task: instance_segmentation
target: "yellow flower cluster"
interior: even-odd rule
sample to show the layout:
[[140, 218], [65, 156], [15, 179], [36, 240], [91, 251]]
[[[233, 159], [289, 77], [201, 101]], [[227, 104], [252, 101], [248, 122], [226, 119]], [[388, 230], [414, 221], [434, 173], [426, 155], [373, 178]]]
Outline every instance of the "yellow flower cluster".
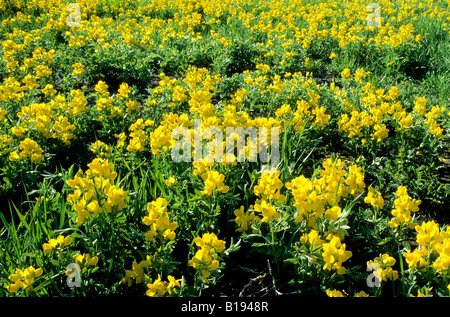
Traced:
[[148, 215], [143, 218], [142, 221], [145, 225], [150, 226], [150, 231], [144, 234], [146, 241], [153, 241], [155, 237], [159, 234], [164, 238], [171, 240], [175, 239], [175, 235], [176, 235], [174, 231], [178, 226], [177, 222], [171, 222], [167, 210], [168, 202], [163, 198], [159, 198], [152, 202], [147, 205], [147, 209]]
[[23, 137], [27, 131], [32, 131], [46, 138], [51, 138], [61, 140], [65, 144], [70, 144], [71, 140], [75, 138], [74, 132], [76, 128], [75, 124], [70, 123], [68, 118], [64, 114], [60, 103], [62, 98], [61, 97], [56, 101], [52, 101], [49, 103], [34, 103], [29, 105], [23, 106], [17, 114], [17, 116], [20, 120], [20, 125], [11, 128], [12, 133], [18, 137]]
[[9, 157], [10, 161], [24, 160], [28, 158], [30, 158], [31, 162], [34, 164], [39, 164], [43, 161], [43, 157], [42, 153], [44, 152], [40, 147], [37, 142], [28, 138], [27, 138], [20, 142], [19, 146], [20, 152], [15, 151], [11, 152]]
[[366, 197], [364, 198], [364, 202], [380, 209], [382, 209], [384, 205], [384, 200], [380, 192], [376, 191], [372, 186], [369, 186], [368, 189], [368, 193]]
[[71, 66], [73, 67], [72, 75], [82, 75], [84, 71], [84, 67], [85, 68], [83, 64], [79, 63], [75, 63]]
[[[327, 159], [323, 164], [324, 169], [320, 173], [321, 178], [308, 179], [302, 175], [285, 184], [286, 188], [291, 191], [295, 201], [293, 205], [298, 211], [298, 215], [295, 220], [298, 222], [306, 221], [308, 225], [313, 228], [317, 226], [316, 221], [328, 210], [327, 206], [332, 207], [336, 206], [342, 198], [352, 195], [356, 195], [362, 192], [365, 186], [364, 179], [364, 175], [361, 171], [361, 168], [355, 165], [349, 166], [348, 171], [344, 169], [345, 163], [338, 159], [337, 160]], [[339, 212], [336, 209], [328, 212], [329, 217]]]
[[[340, 291], [335, 289], [333, 290], [328, 289], [326, 292], [326, 295], [329, 297], [345, 297], [343, 293]], [[369, 297], [369, 295], [363, 291], [362, 291], [355, 293], [354, 297]]]
[[192, 67], [187, 71], [187, 75], [183, 81], [188, 85], [189, 89], [189, 98], [188, 103], [190, 106], [189, 112], [195, 115], [199, 115], [203, 119], [214, 116], [213, 112], [215, 107], [212, 103], [212, 97], [213, 93], [216, 89], [215, 84], [221, 81], [219, 74], [214, 77], [211, 76], [206, 68], [196, 68]]
[[321, 239], [319, 232], [316, 230], [312, 229], [309, 233], [305, 233], [300, 239], [300, 242], [303, 244], [310, 244], [311, 248], [315, 249], [317, 247], [322, 245], [325, 241], [326, 240]]
[[[93, 266], [97, 265], [98, 261], [99, 261], [98, 257], [92, 257], [87, 253], [85, 253], [81, 254], [79, 253], [73, 256], [73, 257], [76, 264], [80, 266], [80, 269], [82, 269], [86, 266]], [[67, 274], [68, 272], [65, 274], [70, 275], [71, 271], [69, 274]]]
[[170, 149], [176, 142], [176, 141], [172, 139], [172, 133], [176, 127], [188, 127], [194, 124], [189, 118], [187, 114], [182, 114], [180, 115], [172, 113], [168, 114], [163, 114], [163, 119], [157, 128], [153, 130], [150, 134], [150, 147], [153, 155], [159, 156], [161, 155], [160, 150], [166, 151]]
[[248, 229], [252, 229], [252, 233], [256, 233], [258, 231], [254, 228], [253, 228], [252, 224], [258, 223], [261, 219], [258, 215], [256, 215], [254, 211], [250, 213], [244, 211], [244, 206], [242, 206], [238, 209], [234, 210], [234, 215], [236, 216], [235, 221], [235, 223], [239, 226], [236, 230], [239, 232], [246, 232]]
[[16, 269], [15, 273], [8, 277], [10, 281], [15, 282], [6, 287], [7, 291], [13, 293], [17, 292], [19, 290], [24, 289], [27, 293], [33, 289], [32, 284], [36, 278], [40, 277], [43, 273], [43, 271], [40, 267], [36, 269], [31, 266], [27, 267], [29, 268], [23, 269]]
[[402, 224], [406, 224], [409, 228], [414, 228], [415, 224], [412, 218], [411, 212], [417, 212], [419, 209], [418, 205], [422, 202], [419, 200], [413, 199], [408, 195], [406, 186], [399, 186], [396, 192], [397, 197], [394, 201], [394, 208], [391, 212], [394, 217], [389, 221], [389, 225], [394, 229]]
[[374, 275], [380, 282], [389, 280], [394, 280], [398, 279], [398, 271], [392, 269], [396, 262], [395, 258], [392, 257], [388, 254], [383, 254], [379, 257], [377, 257], [373, 260], [368, 261], [367, 264], [368, 268], [374, 271]]
[[127, 151], [132, 152], [143, 151], [145, 146], [148, 144], [149, 138], [145, 132], [145, 128], [153, 126], [154, 122], [150, 120], [144, 120], [140, 118], [136, 122], [131, 125], [129, 129], [131, 131], [129, 136], [131, 138], [128, 146], [127, 147]]
[[[423, 97], [417, 97], [414, 103], [415, 107], [409, 113], [398, 99], [399, 95], [399, 87], [392, 86], [386, 94], [384, 89], [377, 89], [371, 82], [367, 82], [363, 87], [361, 84], [361, 96], [359, 100], [360, 105], [349, 100], [345, 91], [340, 91], [334, 87], [329, 89], [335, 91], [336, 98], [347, 112], [342, 114], [338, 122], [340, 132], [346, 133], [348, 138], [359, 137], [364, 145], [367, 141], [368, 137], [377, 142], [381, 142], [389, 136], [389, 129], [387, 129], [385, 121], [389, 120], [396, 126], [398, 131], [403, 132], [407, 131], [414, 126], [422, 125], [430, 131], [433, 135], [442, 136], [443, 130], [438, 121], [445, 109], [441, 107], [432, 106], [430, 111], [427, 111], [426, 105], [428, 100]], [[341, 75], [345, 77], [351, 76], [350, 69], [345, 69]]]
[[51, 239], [47, 242], [49, 243], [44, 243], [42, 247], [45, 254], [50, 254], [61, 249], [62, 247], [70, 245], [72, 243], [72, 239], [70, 236], [64, 237], [63, 235], [59, 235], [56, 239]]
[[255, 204], [249, 206], [249, 209], [246, 213], [243, 206], [233, 212], [236, 217], [235, 222], [239, 225], [238, 232], [244, 232], [251, 228], [254, 233], [256, 229], [252, 227], [252, 224], [260, 222], [268, 222], [279, 219], [282, 216], [271, 202], [277, 202], [281, 203], [286, 200], [286, 196], [281, 194], [280, 190], [284, 185], [279, 178], [280, 174], [280, 170], [274, 170], [263, 173], [259, 179], [253, 190], [254, 194], [258, 197]]
[[220, 257], [219, 255], [225, 248], [225, 241], [218, 239], [214, 233], [206, 233], [201, 237], [197, 237], [194, 241], [195, 245], [200, 248], [196, 252], [194, 256], [189, 260], [189, 264], [202, 274], [201, 276], [205, 283], [209, 283], [207, 279], [210, 275], [212, 271], [216, 270], [219, 266]]
[[208, 169], [214, 165], [214, 160], [201, 159], [203, 160], [199, 162], [192, 162], [194, 168], [193, 175], [200, 175], [205, 184], [205, 188], [200, 192], [204, 195], [208, 196], [212, 195], [216, 191], [223, 193], [227, 193], [230, 187], [224, 184], [225, 175], [213, 170]]
[[322, 239], [319, 232], [316, 230], [312, 229], [309, 233], [306, 233], [301, 236], [300, 241], [301, 244], [307, 246], [309, 253], [308, 255], [314, 265], [320, 259], [319, 254], [322, 247], [326, 240]]
[[13, 139], [4, 134], [0, 134], [0, 157], [5, 154], [6, 154], [9, 148], [9, 144], [14, 141], [13, 140]]
[[443, 131], [444, 131], [440, 124], [438, 122], [439, 117], [446, 111], [445, 107], [439, 107], [433, 106], [430, 111], [425, 114], [426, 119], [424, 123], [429, 129], [432, 134], [437, 136], [442, 137]]
[[281, 215], [276, 209], [276, 207], [265, 200], [257, 200], [257, 201], [254, 206], [252, 205], [250, 206], [250, 210], [254, 210], [258, 215], [262, 215], [261, 221], [266, 223], [275, 220], [280, 219]]
[[331, 290], [330, 289], [326, 291], [326, 295], [329, 297], [344, 297], [344, 296], [341, 291], [334, 289], [335, 290]]
[[225, 176], [222, 174], [216, 171], [212, 170], [206, 170], [205, 172], [201, 174], [201, 176], [204, 181], [205, 185], [205, 189], [201, 191], [202, 194], [208, 196], [212, 195], [214, 191], [219, 191], [222, 193], [227, 193], [229, 190], [229, 186], [225, 185], [224, 182]]
[[112, 148], [107, 144], [99, 140], [98, 140], [91, 144], [90, 149], [98, 158], [106, 159], [105, 158], [112, 152]]
[[[171, 138], [172, 133], [176, 127], [189, 127], [191, 144], [194, 148], [193, 155], [196, 161], [203, 158], [197, 158], [197, 148], [196, 139], [199, 135], [202, 141], [208, 138], [205, 133], [207, 128], [216, 127], [224, 138], [236, 141], [238, 134], [227, 135], [227, 128], [245, 128], [255, 127], [257, 132], [255, 146], [269, 146], [271, 141], [271, 133], [267, 133], [266, 138], [262, 137], [258, 138], [262, 132], [262, 128], [281, 127], [282, 122], [274, 118], [259, 118], [251, 119], [247, 112], [238, 110], [245, 98], [247, 89], [238, 89], [229, 102], [223, 105], [223, 112], [214, 111], [217, 106], [212, 103], [212, 94], [216, 89], [215, 85], [221, 80], [219, 75], [211, 75], [207, 69], [190, 67], [185, 78], [177, 81], [161, 74], [160, 85], [152, 91], [153, 95], [164, 94], [164, 99], [169, 98], [173, 101], [169, 106], [184, 105], [185, 98], [175, 97], [176, 91], [189, 94], [185, 97], [190, 108], [190, 113], [195, 117], [191, 120], [187, 114], [180, 115], [172, 113], [162, 115], [164, 119], [150, 134], [150, 145], [153, 154], [159, 156], [160, 150], [167, 151], [177, 142]], [[209, 147], [209, 153], [205, 158], [219, 161], [224, 165], [229, 164], [236, 165], [236, 156], [232, 153], [227, 153], [220, 158], [214, 152], [220, 144], [225, 145], [226, 141], [214, 138], [211, 142], [200, 142], [202, 147]], [[249, 158], [251, 142], [248, 142], [238, 155]], [[201, 118], [201, 129], [195, 129], [194, 119]], [[147, 101], [147, 105], [156, 105], [156, 99]], [[207, 150], [203, 149], [202, 154]]]
[[425, 269], [427, 265], [432, 265], [432, 267], [441, 273], [448, 270], [450, 263], [450, 227], [447, 227], [446, 230], [440, 230], [439, 224], [433, 221], [426, 222], [423, 222], [420, 226], [416, 225], [415, 229], [417, 233], [416, 242], [420, 245], [413, 252], [409, 251], [403, 254], [409, 266], [421, 269]]
[[75, 189], [73, 193], [68, 195], [67, 201], [72, 205], [73, 210], [79, 213], [76, 222], [81, 224], [92, 215], [97, 215], [104, 211], [107, 213], [116, 213], [127, 206], [124, 201], [128, 193], [118, 186], [111, 183], [117, 176], [117, 173], [113, 170], [115, 166], [106, 159], [97, 158], [88, 164], [89, 169], [85, 173], [85, 177], [82, 176], [82, 171], [79, 171], [72, 180], [67, 181], [67, 185], [73, 189]]
[[269, 222], [274, 219], [279, 219], [281, 215], [276, 209], [276, 207], [269, 202], [273, 200], [280, 202], [284, 202], [286, 198], [285, 196], [280, 194], [280, 190], [283, 186], [283, 184], [279, 178], [280, 174], [280, 170], [263, 173], [257, 184], [254, 188], [254, 194], [259, 197], [254, 206], [250, 206], [250, 209], [254, 209], [258, 214], [262, 215], [261, 222]]
[[126, 83], [121, 83], [121, 84], [118, 90], [118, 94], [116, 96], [117, 99], [124, 99], [128, 98], [129, 94], [131, 91], [128, 84]]
[[94, 89], [97, 93], [99, 96], [104, 98], [109, 96], [108, 86], [104, 81], [100, 80], [99, 80], [95, 86]]
[[133, 282], [137, 284], [142, 284], [145, 280], [145, 276], [144, 269], [149, 266], [151, 265], [151, 261], [150, 256], [147, 256], [145, 260], [140, 261], [139, 263], [135, 260], [133, 261], [132, 268], [131, 270], [125, 270], [125, 275], [120, 282], [120, 284], [125, 284], [129, 287], [133, 285]]
[[[96, 109], [102, 113], [99, 117], [102, 121], [105, 117], [103, 116], [106, 115], [110, 119], [117, 117], [122, 117], [125, 115], [125, 111], [130, 115], [138, 112], [140, 104], [138, 101], [129, 99], [129, 94], [132, 92], [129, 86], [126, 82], [121, 83], [117, 94], [111, 97], [108, 90], [108, 86], [103, 80], [99, 80], [93, 89], [96, 91]], [[135, 138], [138, 138], [137, 134]]]
[[150, 297], [161, 297], [165, 295], [167, 293], [170, 295], [175, 287], [180, 287], [180, 283], [181, 279], [175, 279], [173, 276], [169, 275], [167, 277], [168, 281], [164, 283], [161, 279], [160, 274], [158, 274], [158, 278], [152, 283], [147, 284], [148, 291], [147, 289], [146, 294], [146, 295]]
[[348, 260], [352, 255], [352, 251], [347, 251], [345, 243], [341, 243], [341, 239], [337, 236], [333, 236], [328, 243], [324, 243], [322, 246], [322, 257], [324, 261], [323, 270], [330, 270], [335, 269], [340, 276], [346, 272], [346, 268], [342, 266], [342, 263]]
[[80, 114], [88, 112], [87, 104], [87, 100], [85, 96], [83, 91], [79, 89], [75, 89], [70, 91], [70, 96], [71, 96], [70, 100], [67, 105], [67, 111], [70, 116], [79, 116]]
[[279, 178], [281, 172], [278, 170], [274, 171], [262, 173], [261, 177], [258, 181], [256, 186], [254, 188], [254, 194], [263, 199], [270, 200], [275, 200], [279, 202], [284, 202], [286, 198], [285, 196], [280, 194], [280, 190], [283, 186], [283, 184]]
[[192, 164], [194, 168], [193, 173], [195, 175], [199, 175], [201, 176], [209, 171], [209, 167], [211, 167], [214, 165], [214, 161], [210, 161], [205, 159], [200, 160], [202, 161], [196, 162], [194, 161]]
[[172, 176], [169, 177], [169, 178], [165, 180], [165, 184], [169, 187], [170, 187], [178, 183], [178, 180]]

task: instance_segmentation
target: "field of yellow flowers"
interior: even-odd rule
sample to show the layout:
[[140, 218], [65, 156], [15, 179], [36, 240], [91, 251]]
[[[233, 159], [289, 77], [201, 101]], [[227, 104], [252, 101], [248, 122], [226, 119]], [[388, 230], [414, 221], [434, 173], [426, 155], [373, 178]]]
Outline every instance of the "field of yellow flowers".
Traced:
[[[53, 297], [122, 295], [158, 297], [229, 296], [260, 297], [265, 296], [374, 297], [450, 296], [450, 160], [450, 2], [417, 0], [292, 0], [133, 0], [0, 0], [0, 297]], [[245, 145], [225, 151], [224, 141]], [[256, 133], [240, 139], [242, 131]]]

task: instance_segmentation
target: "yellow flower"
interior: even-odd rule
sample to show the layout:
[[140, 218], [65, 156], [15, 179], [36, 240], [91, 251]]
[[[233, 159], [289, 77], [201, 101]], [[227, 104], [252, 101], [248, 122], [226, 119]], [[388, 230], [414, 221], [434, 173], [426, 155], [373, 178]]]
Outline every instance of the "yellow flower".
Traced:
[[378, 141], [376, 142], [380, 142], [388, 137], [389, 130], [388, 130], [384, 124], [382, 125], [377, 124], [374, 126], [375, 132], [371, 134], [372, 139]]
[[423, 222], [420, 226], [418, 225], [414, 226], [417, 233], [416, 241], [421, 245], [430, 249], [434, 249], [437, 244], [443, 240], [440, 234], [439, 226], [437, 222], [431, 221]]
[[178, 181], [177, 179], [171, 176], [170, 178], [169, 176], [169, 178], [165, 180], [165, 184], [170, 187], [171, 186], [177, 183]]
[[369, 186], [368, 189], [368, 193], [366, 197], [364, 198], [364, 202], [370, 204], [375, 207], [382, 209], [384, 205], [384, 200], [380, 193], [381, 192], [376, 191], [372, 186]]
[[387, 254], [383, 254], [381, 257], [377, 257], [373, 260], [367, 262], [367, 266], [372, 268], [374, 271], [374, 276], [380, 281], [387, 281], [387, 279], [394, 280], [398, 279], [398, 271], [392, 269], [396, 262], [395, 258], [392, 257]]
[[404, 223], [412, 228], [416, 227], [412, 220], [411, 212], [417, 212], [419, 209], [418, 205], [422, 202], [420, 200], [412, 199], [407, 193], [407, 188], [403, 186], [399, 186], [396, 192], [397, 197], [394, 201], [395, 208], [390, 213], [395, 217], [389, 221], [389, 225], [393, 228], [395, 228]]
[[150, 297], [161, 297], [165, 295], [166, 293], [171, 294], [174, 288], [179, 287], [180, 287], [180, 283], [181, 279], [176, 279], [172, 276], [168, 274], [168, 282], [162, 282], [160, 274], [158, 274], [158, 278], [152, 283], [147, 284], [147, 286], [148, 290], [146, 291], [146, 295]]
[[72, 65], [73, 69], [72, 75], [81, 75], [83, 73], [84, 69], [84, 65], [83, 65], [80, 63], [76, 63]]
[[117, 144], [117, 148], [121, 148], [124, 147], [126, 138], [127, 138], [126, 134], [123, 132], [119, 134], [114, 134], [114, 136], [118, 139]]
[[167, 276], [169, 282], [167, 286], [167, 290], [170, 295], [175, 287], [180, 287], [180, 283], [181, 279], [175, 279], [173, 276], [169, 275], [168, 274], [168, 278]]
[[127, 83], [122, 83], [120, 86], [119, 90], [118, 88], [118, 95], [117, 93], [116, 98], [120, 99], [124, 99], [129, 97], [128, 96], [131, 91]]
[[329, 58], [332, 59], [337, 59], [337, 56], [334, 52], [330, 54]]
[[306, 57], [305, 60], [305, 67], [308, 68], [311, 66], [311, 61], [309, 57]]
[[423, 248], [419, 249], [419, 248], [412, 252], [409, 250], [405, 253], [403, 255], [409, 267], [415, 267], [419, 268], [424, 267], [427, 265], [427, 260], [428, 252], [427, 248]]
[[97, 265], [99, 259], [97, 258], [99, 257], [92, 257], [88, 254], [87, 253], [81, 254], [80, 253], [78, 254], [73, 256], [75, 263], [79, 265], [81, 269], [86, 266], [89, 265], [89, 266], [93, 266]]
[[351, 76], [351, 72], [349, 68], [345, 68], [340, 74], [342, 78], [342, 79], [346, 80], [350, 78]]
[[239, 232], [244, 232], [251, 228], [252, 232], [256, 232], [256, 229], [253, 229], [251, 225], [255, 222], [257, 222], [261, 220], [258, 216], [256, 216], [254, 212], [248, 213], [249, 212], [244, 212], [244, 206], [242, 206], [238, 209], [234, 210], [234, 215], [236, 216], [235, 220], [236, 224], [240, 227], [237, 229], [235, 229]]
[[227, 193], [229, 190], [229, 186], [228, 186], [223, 183], [225, 176], [216, 171], [209, 171], [209, 170], [200, 176], [203, 178], [205, 184], [205, 188], [201, 193], [207, 196], [209, 196], [213, 194], [213, 192], [217, 190], [223, 193]]
[[23, 269], [16, 269], [14, 274], [12, 274], [8, 277], [10, 281], [15, 282], [7, 286], [6, 288], [8, 292], [14, 293], [21, 289], [25, 289], [27, 293], [34, 288], [30, 285], [34, 282], [35, 278], [39, 277], [43, 274], [43, 270], [40, 268], [35, 269], [31, 266], [27, 267], [29, 268]]
[[106, 213], [115, 212], [119, 211], [127, 207], [127, 206], [124, 200], [125, 200], [128, 195], [126, 191], [119, 187], [115, 185], [111, 185], [110, 187], [104, 190], [104, 193], [107, 198], [106, 202], [104, 202], [105, 211]]
[[225, 241], [218, 239], [214, 233], [206, 233], [201, 237], [197, 237], [194, 241], [195, 245], [200, 248], [196, 252], [194, 256], [189, 260], [189, 264], [193, 267], [200, 273], [202, 278], [205, 283], [208, 283], [207, 278], [210, 276], [211, 272], [218, 269], [220, 263], [219, 262], [220, 258], [219, 254], [224, 250], [225, 246]]
[[357, 69], [354, 75], [354, 78], [356, 82], [360, 83], [362, 82], [362, 78], [366, 77], [371, 72], [367, 72], [360, 68], [361, 69]]
[[47, 84], [42, 90], [42, 91], [46, 96], [50, 96], [50, 97], [54, 96], [57, 92], [54, 88], [52, 84]]
[[138, 101], [134, 100], [129, 100], [126, 104], [126, 109], [127, 113], [131, 114], [131, 113], [139, 111], [139, 109], [140, 103]]
[[424, 116], [426, 112], [426, 105], [428, 101], [426, 98], [417, 96], [414, 102], [414, 104], [415, 106], [413, 110], [413, 113], [418, 115], [420, 116]]
[[357, 293], [356, 292], [355, 297], [370, 297], [368, 294], [363, 291], [361, 291]]
[[145, 239], [148, 241], [152, 241], [158, 233], [162, 234], [163, 238], [166, 238], [172, 241], [175, 237], [175, 233], [174, 231], [178, 226], [177, 222], [171, 222], [167, 210], [168, 202], [163, 198], [159, 198], [147, 205], [148, 215], [143, 218], [142, 221], [145, 225], [150, 226], [150, 231], [144, 234]]
[[284, 115], [289, 115], [292, 111], [291, 106], [287, 104], [283, 104], [282, 106], [275, 111], [275, 115], [278, 117], [280, 117]]
[[338, 206], [333, 206], [333, 207], [326, 210], [325, 213], [325, 217], [330, 220], [336, 220], [340, 216], [342, 212], [340, 207]]
[[144, 269], [147, 267], [151, 265], [150, 255], [149, 257], [147, 254], [146, 260], [143, 260], [138, 263], [134, 259], [132, 266], [132, 270], [125, 270], [125, 276], [120, 282], [120, 284], [124, 284], [126, 283], [129, 287], [133, 285], [133, 281], [137, 284], [143, 283], [145, 278]]
[[286, 198], [285, 196], [280, 194], [280, 190], [283, 186], [282, 182], [279, 178], [281, 172], [278, 170], [274, 171], [263, 173], [260, 179], [259, 178], [257, 184], [254, 188], [254, 194], [261, 198], [269, 200], [274, 199], [279, 202], [283, 202]]
[[112, 148], [105, 143], [99, 140], [97, 140], [97, 141], [91, 144], [90, 149], [93, 153], [102, 158], [103, 158], [108, 154], [112, 152]]
[[345, 273], [346, 269], [342, 265], [342, 263], [348, 260], [352, 255], [352, 251], [345, 251], [346, 245], [341, 243], [341, 239], [337, 236], [331, 238], [330, 242], [323, 244], [322, 253], [322, 257], [325, 262], [324, 267], [323, 265], [323, 270], [329, 270], [336, 269], [338, 274], [341, 275]]
[[276, 208], [265, 200], [259, 200], [254, 206], [254, 210], [262, 214], [262, 218], [261, 221], [264, 222], [269, 222], [274, 219], [276, 220], [280, 218], [281, 214], [277, 212]]
[[48, 76], [48, 75], [52, 74], [52, 71], [47, 67], [49, 66], [43, 65], [39, 65], [35, 67], [34, 68], [34, 69], [36, 73], [36, 78]]
[[43, 250], [45, 254], [49, 254], [64, 246], [69, 246], [72, 242], [72, 238], [69, 236], [65, 237], [61, 235], [60, 235], [55, 239], [50, 239], [48, 243], [44, 243], [43, 246]]
[[83, 224], [85, 219], [89, 218], [92, 214], [96, 215], [103, 211], [115, 214], [119, 211], [127, 207], [125, 200], [128, 195], [126, 191], [116, 185], [110, 183], [118, 176], [114, 169], [114, 164], [105, 159], [97, 158], [88, 164], [89, 169], [85, 172], [86, 177], [83, 176], [83, 172], [80, 170], [73, 179], [67, 181], [67, 185], [76, 190], [71, 194], [69, 194], [67, 200], [72, 206], [73, 210], [77, 211], [79, 215], [76, 219], [77, 223]]
[[336, 290], [327, 290], [326, 293], [328, 297], [344, 297], [344, 296], [341, 291], [334, 289]]
[[312, 110], [312, 114], [313, 114], [316, 116], [313, 125], [316, 126], [316, 125], [320, 127], [320, 129], [324, 129], [327, 123], [331, 118], [331, 116], [325, 113], [326, 109], [325, 107], [317, 107]]
[[100, 80], [96, 85], [94, 88], [96, 92], [98, 92], [101, 97], [108, 97], [109, 95], [108, 89], [108, 85], [103, 81]]
[[146, 294], [146, 295], [150, 297], [162, 297], [166, 292], [166, 287], [164, 283], [161, 280], [160, 274], [158, 274], [158, 279], [157, 279], [152, 283], [147, 284], [148, 291], [147, 289]]
[[314, 249], [321, 245], [323, 245], [324, 242], [325, 244], [325, 240], [321, 239], [319, 232], [313, 229], [308, 233], [303, 235], [300, 239], [300, 243], [305, 244], [309, 243], [311, 247], [311, 249]]
[[388, 93], [387, 98], [389, 100], [395, 101], [399, 96], [399, 88], [395, 86], [393, 86], [389, 89]]
[[117, 174], [114, 170], [113, 172], [114, 164], [109, 162], [109, 160], [107, 159], [95, 158], [92, 162], [88, 164], [89, 169], [86, 171], [86, 175], [87, 175], [93, 178], [96, 177], [100, 177], [105, 178], [110, 180], [114, 180], [117, 176]]
[[31, 162], [35, 164], [39, 164], [41, 163], [43, 159], [43, 154], [42, 156], [43, 151], [36, 142], [28, 138], [24, 139], [26, 140], [21, 141], [19, 145], [19, 149], [21, 150], [19, 153], [15, 151], [11, 153], [9, 159], [12, 161], [19, 160], [23, 160], [29, 158], [30, 158]]

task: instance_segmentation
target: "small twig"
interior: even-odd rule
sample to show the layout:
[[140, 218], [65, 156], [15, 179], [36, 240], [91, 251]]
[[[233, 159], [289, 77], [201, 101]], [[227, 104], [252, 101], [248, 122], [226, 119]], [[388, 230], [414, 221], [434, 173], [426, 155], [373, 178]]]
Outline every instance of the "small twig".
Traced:
[[270, 275], [271, 275], [272, 279], [273, 288], [275, 292], [276, 295], [284, 295], [276, 289], [275, 279], [273, 275], [272, 274], [270, 263], [269, 259], [267, 259], [268, 266]]
[[240, 291], [239, 296], [239, 297], [243, 297], [244, 296], [243, 294], [247, 288], [248, 288], [255, 282], [260, 279], [262, 279], [266, 276], [266, 272], [265, 274], [260, 275], [254, 278], [250, 279], [250, 282], [244, 286], [242, 290]]

